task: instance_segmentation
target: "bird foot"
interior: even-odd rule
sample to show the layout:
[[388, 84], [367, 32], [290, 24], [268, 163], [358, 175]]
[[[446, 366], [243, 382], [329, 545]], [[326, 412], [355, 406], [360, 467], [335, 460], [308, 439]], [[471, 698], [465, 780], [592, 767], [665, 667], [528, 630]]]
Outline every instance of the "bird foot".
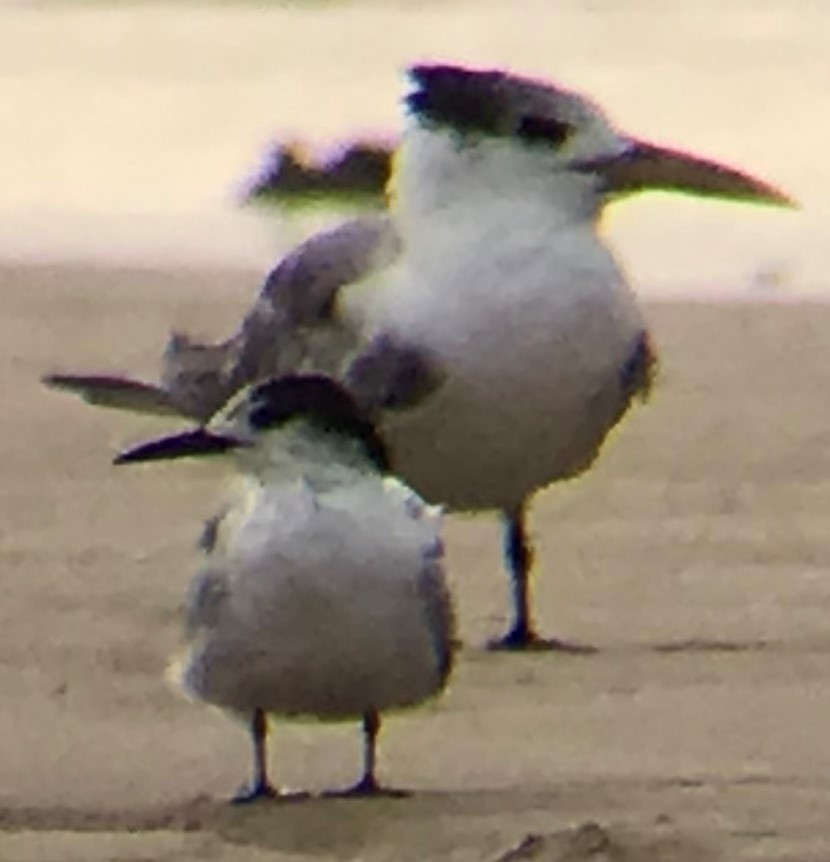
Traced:
[[365, 776], [359, 781], [347, 789], [326, 791], [322, 795], [326, 798], [407, 798], [412, 794], [408, 791], [385, 787], [379, 784], [374, 777]]
[[273, 800], [283, 802], [301, 801], [310, 798], [310, 793], [302, 791], [292, 791], [282, 788], [276, 788], [267, 782], [250, 785], [243, 785], [232, 798], [231, 802], [235, 805], [244, 805], [260, 801]]
[[513, 629], [502, 637], [490, 640], [487, 645], [487, 649], [493, 651], [560, 652], [575, 655], [586, 655], [598, 652], [597, 648], [591, 645], [575, 643], [556, 638], [546, 638], [542, 637], [532, 630]]

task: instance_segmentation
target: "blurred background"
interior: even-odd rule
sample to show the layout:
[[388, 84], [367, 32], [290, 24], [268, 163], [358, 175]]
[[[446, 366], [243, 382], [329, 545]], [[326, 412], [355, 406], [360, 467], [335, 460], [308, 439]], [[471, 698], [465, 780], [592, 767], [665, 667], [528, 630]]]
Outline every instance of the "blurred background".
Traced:
[[823, 0], [515, 0], [278, 2], [6, 2], [0, 8], [0, 163], [2, 167], [0, 254], [4, 259], [159, 265], [187, 263], [265, 269], [282, 249], [321, 222], [341, 216], [334, 208], [304, 210], [239, 206], [246, 185], [273, 143], [300, 139], [316, 154], [352, 137], [390, 139], [401, 122], [402, 71], [409, 63], [431, 59], [507, 68], [552, 79], [592, 95], [624, 130], [734, 163], [773, 181], [800, 200], [804, 210], [796, 214], [655, 195], [611, 208], [605, 224], [615, 247], [643, 293], [741, 294], [788, 297], [825, 292], [830, 202], [830, 6]]

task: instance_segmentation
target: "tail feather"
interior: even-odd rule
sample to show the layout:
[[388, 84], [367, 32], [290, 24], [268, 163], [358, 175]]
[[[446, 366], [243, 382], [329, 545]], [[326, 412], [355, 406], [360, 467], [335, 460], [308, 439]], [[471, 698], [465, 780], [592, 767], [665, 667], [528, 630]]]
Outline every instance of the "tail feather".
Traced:
[[160, 386], [124, 377], [102, 374], [50, 374], [42, 378], [43, 383], [52, 388], [70, 392], [78, 395], [87, 402], [93, 405], [114, 409], [168, 416], [183, 416], [182, 409], [170, 396], [168, 392]]

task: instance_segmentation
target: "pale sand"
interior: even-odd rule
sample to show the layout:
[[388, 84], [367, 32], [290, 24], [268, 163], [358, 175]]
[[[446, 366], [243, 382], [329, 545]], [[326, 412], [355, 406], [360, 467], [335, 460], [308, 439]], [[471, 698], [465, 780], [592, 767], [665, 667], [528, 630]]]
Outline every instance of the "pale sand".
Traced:
[[[495, 519], [453, 519], [449, 547], [465, 646], [449, 695], [426, 710], [390, 719], [382, 743], [383, 777], [416, 793], [408, 800], [349, 802], [322, 801], [234, 810], [223, 802], [248, 771], [247, 739], [225, 718], [180, 699], [163, 681], [165, 663], [178, 638], [178, 605], [197, 558], [192, 539], [221, 490], [217, 470], [201, 465], [126, 471], [108, 464], [119, 445], [168, 426], [161, 422], [99, 411], [38, 386], [38, 375], [53, 369], [123, 368], [152, 374], [169, 325], [188, 322], [204, 335], [222, 335], [258, 286], [256, 273], [105, 271], [67, 267], [1, 269], [3, 367], [2, 599], [0, 607], [0, 853], [3, 862], [191, 859], [544, 860], [826, 860], [830, 854], [830, 638], [825, 609], [830, 603], [830, 421], [825, 376], [830, 360], [830, 309], [822, 305], [652, 304], [648, 310], [663, 363], [653, 402], [633, 412], [590, 476], [539, 498], [533, 523], [540, 542], [538, 607], [545, 628], [601, 648], [593, 657], [489, 655], [480, 644], [503, 627], [506, 599]], [[277, 725], [272, 763], [280, 782], [315, 789], [347, 783], [359, 767], [357, 728]], [[504, 857], [531, 832], [547, 838]], [[602, 828], [567, 832], [593, 820]]]

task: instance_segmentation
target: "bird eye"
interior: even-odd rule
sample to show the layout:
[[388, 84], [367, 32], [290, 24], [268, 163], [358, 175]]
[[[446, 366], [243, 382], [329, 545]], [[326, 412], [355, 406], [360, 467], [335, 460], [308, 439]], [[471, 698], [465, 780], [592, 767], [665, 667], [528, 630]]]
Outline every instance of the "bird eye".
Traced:
[[[278, 408], [278, 403], [268, 399], [266, 391], [260, 390], [253, 393], [248, 406], [248, 422], [250, 427], [255, 430], [263, 431], [277, 426], [286, 418]], [[240, 405], [240, 409], [244, 409], [244, 405]]]
[[258, 405], [249, 411], [248, 420], [251, 428], [255, 430], [265, 430], [277, 424], [274, 420], [271, 410], [265, 405]]
[[574, 128], [567, 123], [552, 118], [528, 115], [521, 118], [516, 133], [522, 138], [529, 141], [536, 141], [556, 147], [561, 146], [572, 132]]

